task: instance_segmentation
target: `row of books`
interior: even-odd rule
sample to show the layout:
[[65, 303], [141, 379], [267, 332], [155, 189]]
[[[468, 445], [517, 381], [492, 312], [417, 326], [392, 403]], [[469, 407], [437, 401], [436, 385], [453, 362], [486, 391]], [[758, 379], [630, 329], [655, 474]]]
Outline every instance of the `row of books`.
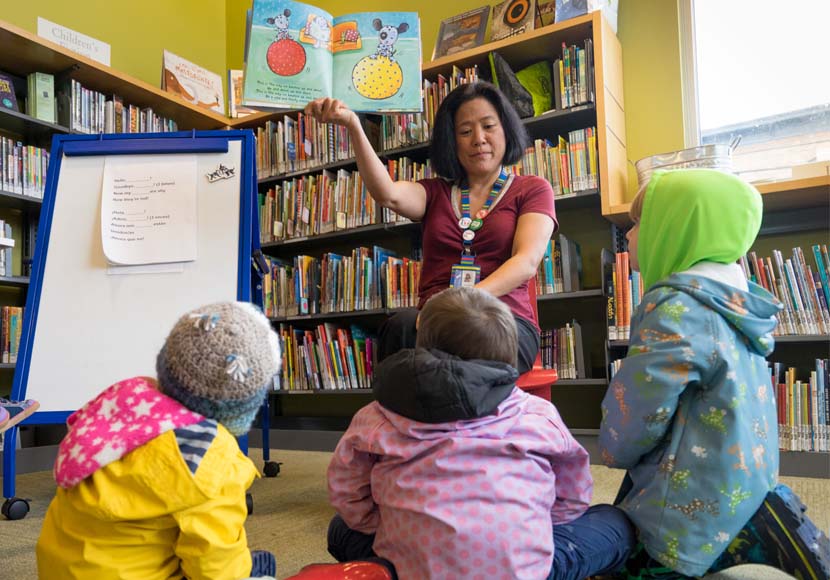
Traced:
[[556, 369], [559, 379], [581, 379], [586, 377], [582, 342], [581, 325], [575, 320], [563, 327], [544, 330], [541, 333], [541, 346], [540, 350], [543, 367], [547, 369]]
[[830, 257], [827, 246], [817, 244], [811, 247], [812, 261], [815, 265], [815, 270], [805, 258], [804, 252], [798, 247], [792, 249], [792, 257], [785, 259], [779, 250], [774, 250], [771, 257], [759, 258], [755, 252], [751, 252], [742, 258], [740, 262], [747, 279], [761, 285], [775, 296], [785, 307], [778, 316], [777, 335], [810, 334], [830, 334], [830, 284], [827, 279], [830, 268]]
[[108, 95], [85, 87], [76, 79], [67, 79], [57, 90], [57, 102], [58, 122], [72, 131], [89, 134], [106, 133], [168, 132], [177, 130], [177, 123], [171, 119], [158, 115], [149, 107], [142, 108], [133, 104], [124, 103], [123, 98], [118, 95]]
[[280, 390], [331, 390], [364, 389], [370, 388], [376, 359], [377, 345], [376, 338], [365, 335], [362, 329], [353, 325], [349, 329], [326, 323], [318, 325], [314, 330], [299, 329], [287, 324], [279, 324], [279, 332], [283, 345], [283, 362], [279, 386]]
[[640, 303], [644, 292], [641, 274], [630, 268], [628, 251], [613, 253], [607, 249], [603, 249], [601, 255], [603, 282], [607, 300], [607, 320], [609, 340], [629, 340], [630, 334], [631, 315], [636, 310]]
[[[47, 73], [33, 72], [26, 76], [25, 114], [53, 124], [56, 120], [54, 92], [54, 76]], [[11, 74], [0, 71], [0, 110], [7, 109], [14, 111], [20, 110], [15, 89], [15, 81]]]
[[577, 106], [594, 101], [594, 75], [593, 48], [591, 39], [585, 39], [583, 46], [562, 44], [562, 56], [553, 61], [554, 104], [557, 110]]
[[0, 190], [38, 198], [42, 198], [44, 193], [48, 166], [50, 156], [49, 152], [45, 149], [31, 145], [26, 145], [22, 142], [6, 137], [0, 136]]
[[16, 244], [16, 240], [13, 238], [12, 227], [8, 222], [0, 219], [0, 276], [9, 277], [13, 276], [13, 265], [12, 254], [13, 248]]
[[362, 311], [386, 308], [416, 307], [418, 300], [418, 292], [421, 269], [421, 261], [405, 257], [399, 257], [392, 251], [378, 246], [354, 248], [349, 256], [328, 252], [320, 258], [304, 255], [295, 256], [289, 261], [266, 256], [269, 270], [263, 281], [263, 302], [266, 315], [270, 317], [279, 317], [340, 312]]
[[[370, 196], [359, 172], [341, 169], [336, 172], [324, 171], [318, 174], [309, 174], [283, 181], [258, 196], [261, 242], [266, 243], [311, 236], [380, 223], [408, 222], [409, 221], [388, 208], [383, 208]], [[430, 174], [428, 165], [399, 160], [388, 167], [394, 178], [408, 176], [414, 180]]]
[[560, 234], [550, 240], [546, 247], [544, 255], [537, 270], [536, 279], [536, 291], [538, 296], [567, 292], [575, 292], [582, 289], [582, 262], [580, 245]]
[[772, 383], [775, 394], [778, 413], [779, 445], [781, 450], [797, 451], [830, 452], [830, 359], [815, 359], [815, 370], [811, 370], [809, 379], [803, 381], [796, 378], [796, 368], [786, 368], [780, 363], [773, 363], [771, 367]]
[[551, 183], [555, 197], [563, 196], [598, 188], [599, 182], [598, 154], [595, 127], [569, 131], [567, 139], [560, 136], [555, 144], [546, 139], [535, 139], [533, 146], [527, 147], [521, 160], [511, 167], [514, 173], [521, 175], [536, 175], [544, 178]]
[[24, 307], [16, 306], [3, 306], [0, 309], [0, 344], [2, 344], [2, 353], [0, 356], [1, 363], [16, 363], [18, 358], [19, 346], [22, 332]]

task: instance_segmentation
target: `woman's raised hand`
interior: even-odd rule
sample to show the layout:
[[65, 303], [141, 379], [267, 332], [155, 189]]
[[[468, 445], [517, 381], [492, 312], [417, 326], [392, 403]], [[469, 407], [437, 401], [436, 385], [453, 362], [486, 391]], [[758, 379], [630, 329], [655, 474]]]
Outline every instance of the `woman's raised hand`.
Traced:
[[357, 121], [357, 115], [340, 100], [326, 97], [314, 100], [308, 103], [305, 108], [305, 114], [312, 116], [320, 122], [337, 124], [348, 127], [352, 123]]

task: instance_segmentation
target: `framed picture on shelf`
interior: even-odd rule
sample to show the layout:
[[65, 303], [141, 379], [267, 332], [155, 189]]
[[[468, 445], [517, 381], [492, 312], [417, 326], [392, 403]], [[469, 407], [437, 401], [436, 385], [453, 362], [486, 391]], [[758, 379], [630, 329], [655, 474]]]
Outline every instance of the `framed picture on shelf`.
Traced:
[[432, 60], [449, 55], [481, 45], [484, 41], [491, 6], [487, 5], [446, 19], [441, 22], [433, 54]]
[[534, 29], [534, 23], [536, 12], [536, 0], [505, 0], [493, 7], [493, 20], [491, 30], [491, 41], [502, 40]]

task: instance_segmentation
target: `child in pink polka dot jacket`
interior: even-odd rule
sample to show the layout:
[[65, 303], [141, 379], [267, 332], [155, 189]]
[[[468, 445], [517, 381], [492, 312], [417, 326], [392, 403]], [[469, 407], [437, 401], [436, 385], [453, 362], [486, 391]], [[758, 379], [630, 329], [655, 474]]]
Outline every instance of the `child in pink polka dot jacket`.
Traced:
[[416, 348], [401, 351], [385, 359], [376, 369], [373, 386], [376, 401], [361, 409], [338, 444], [328, 469], [329, 497], [338, 514], [332, 521], [328, 533], [329, 552], [340, 561], [377, 558], [388, 561], [401, 579], [451, 578], [572, 579], [616, 571], [624, 562], [635, 541], [630, 523], [618, 509], [607, 505], [588, 507], [593, 493], [588, 454], [572, 436], [553, 405], [516, 388], [517, 329], [510, 311], [501, 301], [486, 292], [470, 288], [450, 288], [428, 300], [420, 314]]

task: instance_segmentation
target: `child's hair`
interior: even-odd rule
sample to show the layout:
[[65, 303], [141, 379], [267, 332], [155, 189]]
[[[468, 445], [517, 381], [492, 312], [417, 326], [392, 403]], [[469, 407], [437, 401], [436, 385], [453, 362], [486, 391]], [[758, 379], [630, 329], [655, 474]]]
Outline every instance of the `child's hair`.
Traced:
[[416, 344], [420, 348], [440, 350], [466, 360], [475, 359], [501, 361], [516, 367], [518, 343], [516, 322], [509, 308], [499, 299], [484, 291], [473, 288], [460, 287], [447, 289], [435, 295], [428, 300], [420, 313]]
[[173, 327], [157, 357], [157, 373], [160, 391], [175, 399], [190, 410], [221, 423], [233, 434], [239, 436], [247, 432], [281, 366], [279, 341], [267, 318], [249, 302], [221, 302], [200, 307], [183, 315]]
[[648, 182], [647, 182], [641, 186], [636, 196], [632, 202], [629, 211], [629, 218], [635, 223], [639, 223], [642, 214], [646, 190], [648, 186]]

